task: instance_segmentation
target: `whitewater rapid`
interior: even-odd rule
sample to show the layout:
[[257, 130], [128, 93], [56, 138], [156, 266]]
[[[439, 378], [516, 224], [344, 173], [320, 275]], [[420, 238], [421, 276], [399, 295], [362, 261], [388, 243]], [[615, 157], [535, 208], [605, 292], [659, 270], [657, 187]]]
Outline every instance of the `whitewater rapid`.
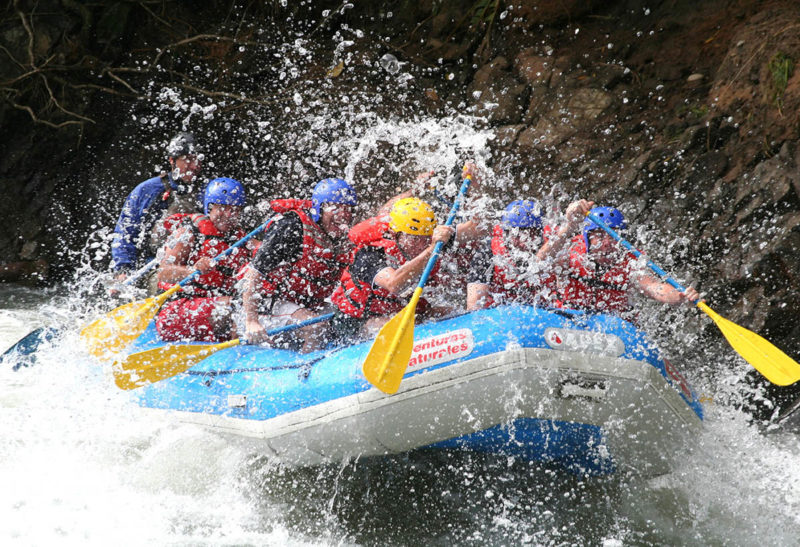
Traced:
[[[144, 412], [116, 387], [105, 368], [90, 360], [82, 349], [76, 331], [70, 330], [58, 341], [42, 348], [37, 365], [15, 371], [5, 362], [0, 373], [0, 533], [2, 545], [133, 545], [156, 544], [203, 545], [308, 545], [440, 543], [561, 545], [565, 543], [615, 545], [706, 544], [735, 545], [794, 545], [800, 535], [800, 440], [794, 432], [760, 430], [738, 411], [714, 402], [714, 385], [694, 385], [707, 395], [705, 426], [695, 445], [676, 455], [676, 468], [672, 474], [645, 481], [630, 477], [583, 478], [520, 461], [459, 453], [419, 453], [297, 470], [284, 469], [249, 448], [200, 428], [171, 422], [169, 415]], [[53, 315], [51, 295], [0, 287], [0, 348], [5, 348]]]

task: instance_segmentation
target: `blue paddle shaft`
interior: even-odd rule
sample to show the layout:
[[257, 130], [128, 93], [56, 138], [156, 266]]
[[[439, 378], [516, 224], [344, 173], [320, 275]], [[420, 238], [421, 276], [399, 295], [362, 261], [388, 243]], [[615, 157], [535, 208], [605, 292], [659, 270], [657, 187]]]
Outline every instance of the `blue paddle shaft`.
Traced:
[[266, 334], [271, 336], [277, 334], [297, 329], [314, 324], [329, 320], [334, 317], [334, 313], [329, 313], [305, 320], [299, 323], [287, 325], [269, 330]]
[[[642, 253], [632, 246], [629, 242], [624, 239], [595, 215], [589, 212], [586, 216], [610, 235], [621, 244], [636, 257], [639, 258]], [[661, 268], [648, 259], [647, 263], [648, 267], [660, 276], [673, 287], [681, 292], [685, 292], [686, 288], [671, 277]]]
[[[273, 336], [281, 333], [295, 330], [314, 324], [333, 319], [334, 313], [329, 313], [308, 319], [296, 324], [291, 324], [269, 330], [266, 334], [269, 336]], [[240, 338], [240, 345], [246, 345], [250, 343], [245, 338]]]
[[[270, 220], [268, 220], [245, 236], [220, 254], [214, 257], [214, 262], [224, 257], [233, 252], [233, 250], [245, 244], [250, 239], [256, 235], [266, 227]], [[198, 269], [178, 283], [179, 287], [190, 282], [202, 273]]]
[[[452, 206], [448, 217], [444, 226], [451, 226], [457, 214], [462, 202], [471, 182], [471, 178], [468, 177], [464, 179], [458, 194]], [[434, 267], [439, 258], [441, 249], [444, 244], [442, 241], [436, 243], [432, 254], [429, 260], [417, 286], [419, 288], [424, 287]]]
[[154, 258], [141, 268], [129, 276], [123, 283], [123, 285], [130, 285], [135, 282], [146, 274], [151, 270], [158, 265], [159, 261], [158, 258]]

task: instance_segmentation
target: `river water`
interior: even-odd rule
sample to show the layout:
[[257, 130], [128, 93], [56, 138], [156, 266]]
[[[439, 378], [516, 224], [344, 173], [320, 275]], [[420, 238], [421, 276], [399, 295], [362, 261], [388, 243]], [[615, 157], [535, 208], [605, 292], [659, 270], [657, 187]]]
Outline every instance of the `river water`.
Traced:
[[794, 432], [767, 431], [749, 424], [746, 415], [712, 400], [724, 392], [707, 380], [701, 369], [686, 375], [707, 398], [705, 427], [693, 445], [677, 455], [673, 473], [648, 480], [624, 476], [587, 478], [520, 461], [455, 452], [424, 452], [295, 470], [281, 468], [252, 449], [197, 427], [173, 423], [168, 415], [146, 414], [115, 387], [109, 373], [90, 361], [79, 344], [69, 297], [0, 284], [0, 350], [6, 349], [35, 326], [54, 323], [69, 326], [61, 340], [42, 349], [37, 365], [13, 371], [7, 362], [0, 371], [0, 538], [3, 545], [367, 545], [454, 544], [477, 545], [796, 545], [800, 536], [800, 444]]
[[[296, 470], [281, 468], [254, 449], [202, 429], [173, 422], [168, 415], [145, 413], [115, 386], [108, 371], [88, 358], [77, 338], [80, 326], [112, 306], [97, 297], [91, 267], [106, 268], [109, 237], [106, 225], [86, 247], [83, 276], [69, 289], [35, 290], [0, 284], [0, 351], [40, 325], [62, 326], [65, 335], [40, 350], [37, 365], [14, 371], [8, 362], [0, 370], [0, 545], [429, 545], [791, 545], [800, 537], [800, 467], [797, 435], [792, 432], [762, 430], [735, 408], [735, 386], [749, 368], [731, 360], [730, 351], [707, 350], [698, 336], [697, 314], [656, 315], [652, 330], [681, 347], [705, 349], [689, 354], [693, 366], [683, 372], [707, 401], [705, 428], [692, 445], [679, 453], [672, 474], [648, 480], [620, 475], [586, 478], [517, 460], [456, 452], [423, 452]], [[337, 136], [321, 143], [299, 139], [289, 154], [271, 167], [279, 180], [313, 180], [324, 169], [355, 182], [365, 200], [358, 213], [363, 217], [420, 171], [438, 170], [437, 189], [447, 202], [459, 187], [443, 175], [470, 157], [486, 172], [490, 134], [465, 116], [389, 120], [369, 110], [308, 112], [294, 120], [298, 137], [333, 124]], [[576, 196], [565, 196], [556, 183], [537, 181], [534, 173], [494, 173], [483, 197], [466, 205], [474, 211], [499, 211], [512, 198], [537, 195], [557, 222], [557, 211]], [[267, 142], [272, 138], [269, 117], [255, 113], [241, 135]], [[188, 122], [179, 106], [194, 106], [177, 95], [171, 97], [174, 113], [155, 110], [166, 120]], [[655, 235], [659, 246], [680, 249], [683, 243]], [[342, 160], [335, 169], [318, 157]], [[247, 183], [256, 190], [262, 185], [257, 177]], [[298, 198], [299, 189], [282, 188]], [[646, 232], [636, 239], [647, 244]]]

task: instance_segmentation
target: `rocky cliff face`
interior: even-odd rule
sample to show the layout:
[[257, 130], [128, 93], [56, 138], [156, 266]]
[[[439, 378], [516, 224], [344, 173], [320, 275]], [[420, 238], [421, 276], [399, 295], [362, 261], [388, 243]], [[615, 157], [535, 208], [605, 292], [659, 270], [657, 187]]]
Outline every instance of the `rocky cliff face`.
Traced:
[[[510, 0], [291, 4], [205, 3], [199, 10], [193, 2], [138, 3], [100, 2], [89, 7], [70, 1], [15, 2], [3, 12], [0, 60], [2, 78], [0, 179], [6, 192], [0, 206], [0, 279], [36, 273], [53, 277], [70, 270], [80, 260], [104, 260], [104, 238], [127, 191], [154, 171], [165, 138], [183, 125], [207, 135], [211, 165], [259, 182], [264, 198], [286, 191], [286, 180], [324, 175], [347, 164], [334, 148], [321, 146], [349, 128], [334, 116], [327, 126], [303, 125], [303, 119], [334, 104], [341, 112], [362, 109], [402, 118], [469, 112], [494, 135], [488, 163], [496, 176], [515, 181], [512, 191], [547, 194], [555, 184], [563, 194], [622, 206], [631, 223], [655, 231], [661, 239], [648, 243], [656, 257], [710, 295], [719, 312], [763, 334], [794, 356], [800, 355], [800, 192], [798, 114], [800, 103], [800, 9], [794, 1], [703, 0], [598, 2]], [[236, 127], [255, 117], [268, 121], [244, 135]], [[401, 165], [387, 149], [382, 159]], [[398, 83], [398, 65], [408, 78]], [[86, 251], [89, 234], [97, 244]], [[401, 167], [386, 168], [401, 177]]]

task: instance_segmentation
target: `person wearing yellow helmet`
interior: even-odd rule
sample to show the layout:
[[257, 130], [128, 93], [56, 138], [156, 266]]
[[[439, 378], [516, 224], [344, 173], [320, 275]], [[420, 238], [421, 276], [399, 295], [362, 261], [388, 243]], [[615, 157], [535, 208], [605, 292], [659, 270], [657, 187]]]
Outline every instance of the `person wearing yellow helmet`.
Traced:
[[[396, 201], [388, 213], [365, 220], [352, 228], [349, 235], [356, 248], [352, 263], [344, 272], [331, 300], [338, 308], [331, 324], [331, 338], [335, 341], [342, 341], [378, 328], [406, 305], [406, 298], [402, 298], [416, 284], [430, 257], [437, 242], [449, 243], [455, 231], [451, 226], [438, 226], [433, 209], [419, 198], [405, 197]], [[430, 311], [430, 306], [422, 299], [416, 310], [424, 315]]]

